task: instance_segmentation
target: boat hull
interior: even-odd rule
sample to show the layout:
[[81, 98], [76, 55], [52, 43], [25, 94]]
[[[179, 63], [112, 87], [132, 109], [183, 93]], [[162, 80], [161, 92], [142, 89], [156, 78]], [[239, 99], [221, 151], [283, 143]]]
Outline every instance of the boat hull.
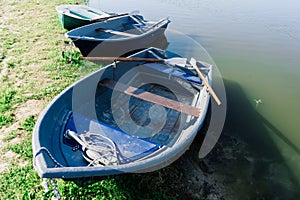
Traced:
[[70, 30], [86, 25], [91, 24], [91, 22], [87, 20], [79, 19], [74, 18], [64, 14], [59, 13], [58, 16], [59, 20], [62, 25], [63, 28], [69, 30]]
[[[105, 23], [103, 22], [96, 23], [78, 28], [67, 33], [66, 36], [72, 40], [76, 47], [78, 47], [83, 56], [97, 57], [100, 56], [120, 56], [126, 54], [126, 55], [137, 50], [145, 49], [150, 47], [154, 47], [162, 49], [166, 48], [168, 44], [165, 37], [164, 33], [170, 21], [168, 20], [163, 21], [162, 23], [155, 27], [151, 28], [143, 33], [135, 35], [132, 37], [121, 36], [117, 35], [113, 35], [109, 37], [102, 37], [101, 34], [96, 33], [94, 30], [101, 29], [115, 29], [115, 26], [122, 26], [122, 24], [126, 24], [126, 22], [119, 22], [118, 18], [114, 19], [108, 20]], [[137, 30], [133, 28], [128, 30], [124, 31], [124, 35]], [[122, 18], [129, 17], [126, 16]], [[90, 33], [94, 31], [91, 35]], [[109, 24], [113, 24], [110, 26]]]
[[102, 41], [84, 40], [78, 39], [73, 41], [74, 45], [79, 48], [82, 55], [90, 57], [107, 56], [116, 56], [129, 55], [133, 52], [151, 47], [155, 47], [157, 48], [164, 49], [167, 47], [168, 43], [164, 34], [165, 28], [163, 28], [158, 30], [151, 34], [148, 34], [142, 37], [135, 38], [126, 40], [114, 41]]
[[63, 29], [71, 30], [82, 26], [101, 21], [101, 18], [105, 18], [114, 14], [109, 14], [97, 9], [83, 5], [61, 5], [56, 8], [58, 15], [59, 20], [62, 25]]
[[[116, 67], [110, 65], [78, 81], [58, 95], [40, 115], [34, 128], [32, 141], [34, 166], [40, 176], [44, 178], [71, 178], [103, 176], [126, 173], [142, 173], [156, 170], [168, 165], [180, 157], [190, 145], [203, 123], [207, 112], [210, 97], [200, 80], [196, 84], [189, 82], [183, 82], [182, 77], [195, 76], [191, 75], [180, 76], [164, 64], [134, 63], [129, 64], [118, 62]], [[122, 157], [117, 164], [90, 166], [83, 156], [83, 150], [74, 149], [73, 141], [66, 138], [66, 129], [83, 133], [87, 131], [100, 133], [112, 139], [118, 148], [118, 155]], [[119, 93], [106, 87], [104, 83], [106, 79], [115, 80], [119, 83], [128, 83], [142, 89], [136, 90], [134, 94], [145, 93], [147, 87], [153, 96], [160, 95], [168, 101], [179, 101], [201, 109], [200, 115], [196, 117], [165, 107], [140, 99], [131, 97], [127, 100], [128, 93]], [[153, 52], [163, 59], [168, 59], [161, 50], [151, 48], [134, 54], [135, 57], [149, 57], [149, 53]], [[131, 111], [129, 118], [120, 111], [128, 105]], [[211, 66], [207, 66], [206, 79], [211, 83]], [[128, 120], [134, 120], [134, 123], [128, 124]]]

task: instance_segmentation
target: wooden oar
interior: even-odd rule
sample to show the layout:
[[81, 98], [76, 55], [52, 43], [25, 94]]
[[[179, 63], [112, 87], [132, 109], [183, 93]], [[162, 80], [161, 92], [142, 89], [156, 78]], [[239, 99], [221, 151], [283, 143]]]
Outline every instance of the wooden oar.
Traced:
[[181, 65], [185, 65], [186, 61], [186, 58], [176, 57], [168, 59], [164, 59], [148, 58], [144, 58], [130, 57], [132, 58], [126, 57], [79, 57], [79, 60], [99, 61], [115, 61], [132, 62], [149, 62], [153, 63], [160, 62], [167, 63], [171, 65], [176, 65], [174, 64]]
[[169, 17], [167, 17], [163, 19], [152, 25], [145, 30], [148, 31], [157, 26], [165, 21], [168, 21], [169, 19]]
[[219, 107], [221, 104], [221, 102], [217, 96], [214, 91], [206, 80], [204, 76], [201, 72], [197, 66], [196, 61], [194, 58], [191, 58], [190, 63], [196, 71], [199, 77], [200, 77], [204, 84], [206, 86], [208, 91], [216, 102]]
[[96, 61], [118, 61], [135, 62], [163, 62], [166, 60], [162, 59], [158, 59], [146, 58], [136, 58], [120, 57], [79, 57], [79, 60], [83, 60]]
[[175, 57], [167, 59], [162, 59], [158, 57], [156, 58], [146, 58], [130, 57], [132, 58], [126, 57], [80, 57], [77, 59], [81, 60], [98, 61], [110, 61], [117, 62], [115, 61], [132, 62], [144, 62], [153, 63], [157, 63], [162, 62], [160, 63], [165, 63], [172, 66], [178, 66], [183, 67], [186, 65], [187, 59], [185, 58], [179, 57]]

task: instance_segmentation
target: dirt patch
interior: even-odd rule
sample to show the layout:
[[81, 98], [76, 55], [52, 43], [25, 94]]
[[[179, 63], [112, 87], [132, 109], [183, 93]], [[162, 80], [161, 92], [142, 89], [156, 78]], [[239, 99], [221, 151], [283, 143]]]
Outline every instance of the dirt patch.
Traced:
[[0, 173], [7, 171], [9, 168], [9, 164], [7, 163], [0, 163]]
[[18, 154], [11, 151], [6, 152], [3, 156], [5, 158], [17, 158], [20, 156]]
[[0, 160], [1, 158], [0, 163], [0, 173], [3, 172], [7, 171], [11, 165], [9, 161], [8, 163], [7, 160], [15, 160], [19, 158], [20, 156], [17, 154], [11, 151], [9, 151], [1, 153]]
[[3, 147], [5, 143], [4, 141], [3, 143], [3, 138], [9, 134], [11, 132], [15, 130], [17, 130], [20, 125], [20, 122], [17, 122], [8, 127], [5, 126], [0, 129], [0, 151], [2, 146]]
[[[37, 116], [42, 110], [44, 106], [44, 102], [39, 100], [28, 100], [28, 101], [23, 104], [22, 104], [15, 110], [14, 114], [16, 118], [16, 122], [9, 126], [5, 126], [0, 129], [0, 150], [5, 144], [5, 142], [3, 142], [3, 138], [13, 131], [15, 131], [19, 129], [21, 124], [23, 123], [25, 119], [31, 116]], [[15, 141], [17, 142], [20, 140], [18, 139]]]
[[14, 113], [17, 120], [20, 120], [25, 119], [31, 116], [35, 116], [39, 114], [42, 110], [44, 106], [44, 102], [39, 100], [29, 100], [26, 102], [18, 108], [16, 110]]

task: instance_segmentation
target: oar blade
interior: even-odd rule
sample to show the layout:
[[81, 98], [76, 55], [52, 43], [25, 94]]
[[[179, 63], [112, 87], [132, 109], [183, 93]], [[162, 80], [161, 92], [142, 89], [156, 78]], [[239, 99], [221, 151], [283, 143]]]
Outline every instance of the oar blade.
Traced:
[[165, 62], [171, 65], [176, 65], [181, 67], [185, 67], [187, 62], [187, 58], [175, 57], [174, 58], [166, 59], [165, 58]]
[[195, 62], [197, 62], [195, 58], [192, 57], [189, 62], [190, 62], [191, 65], [197, 65], [197, 63]]

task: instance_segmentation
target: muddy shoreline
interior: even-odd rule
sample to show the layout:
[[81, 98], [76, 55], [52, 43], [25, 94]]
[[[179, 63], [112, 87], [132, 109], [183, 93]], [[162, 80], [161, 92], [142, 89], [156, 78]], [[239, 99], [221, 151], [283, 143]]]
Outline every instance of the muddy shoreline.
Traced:
[[173, 164], [179, 167], [183, 174], [182, 187], [180, 190], [185, 192], [180, 193], [179, 199], [206, 199], [210, 200], [229, 199], [296, 199], [300, 194], [296, 184], [293, 180], [293, 178], [287, 179], [285, 174], [287, 170], [279, 161], [266, 157], [259, 157], [249, 150], [249, 145], [238, 138], [225, 133], [221, 137], [217, 144], [209, 155], [203, 159], [198, 159], [199, 143], [199, 137], [195, 139], [189, 150], [178, 160]]

